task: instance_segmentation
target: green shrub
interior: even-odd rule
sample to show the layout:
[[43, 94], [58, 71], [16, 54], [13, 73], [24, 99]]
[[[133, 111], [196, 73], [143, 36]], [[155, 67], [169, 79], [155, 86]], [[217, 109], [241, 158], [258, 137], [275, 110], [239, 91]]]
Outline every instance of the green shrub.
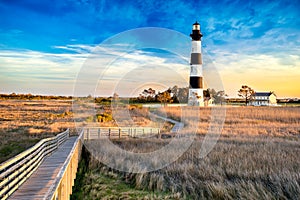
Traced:
[[112, 114], [106, 113], [102, 113], [104, 114], [97, 114], [96, 117], [98, 122], [108, 122], [113, 120]]

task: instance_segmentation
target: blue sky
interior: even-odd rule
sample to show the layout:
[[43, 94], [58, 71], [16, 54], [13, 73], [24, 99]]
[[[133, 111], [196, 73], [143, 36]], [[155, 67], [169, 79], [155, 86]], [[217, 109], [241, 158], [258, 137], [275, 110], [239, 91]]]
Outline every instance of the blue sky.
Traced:
[[[213, 1], [163, 1], [131, 0], [127, 1], [117, 0], [112, 1], [104, 0], [0, 0], [0, 93], [31, 93], [72, 95], [74, 83], [78, 72], [93, 48], [106, 39], [126, 30], [144, 27], [161, 27], [175, 30], [188, 36], [191, 30], [191, 26], [197, 19], [200, 23], [203, 34], [203, 48], [214, 62], [221, 76], [225, 90], [231, 96], [235, 96], [237, 91], [242, 84], [247, 84], [259, 91], [275, 91], [279, 97], [293, 96], [300, 97], [300, 89], [296, 87], [300, 84], [300, 1], [296, 0], [266, 1]], [[187, 66], [185, 77], [189, 72], [189, 66]], [[157, 54], [151, 56], [158, 58]]]

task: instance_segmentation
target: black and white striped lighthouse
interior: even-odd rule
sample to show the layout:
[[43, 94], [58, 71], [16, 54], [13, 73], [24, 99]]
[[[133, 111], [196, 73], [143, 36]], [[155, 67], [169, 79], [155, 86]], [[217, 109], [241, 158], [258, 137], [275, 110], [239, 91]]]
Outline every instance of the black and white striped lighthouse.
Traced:
[[189, 90], [188, 105], [195, 106], [202, 106], [204, 105], [203, 92], [203, 79], [202, 64], [201, 43], [201, 39], [202, 35], [200, 31], [200, 24], [196, 21], [193, 25], [192, 32], [190, 36], [192, 39], [192, 47], [191, 52], [190, 67], [191, 65], [190, 77], [189, 84], [190, 82]]

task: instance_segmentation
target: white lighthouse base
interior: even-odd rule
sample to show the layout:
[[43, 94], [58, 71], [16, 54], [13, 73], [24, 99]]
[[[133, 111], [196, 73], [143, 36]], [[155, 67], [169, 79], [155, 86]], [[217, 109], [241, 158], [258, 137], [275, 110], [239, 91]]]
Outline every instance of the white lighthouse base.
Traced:
[[204, 102], [203, 93], [203, 89], [189, 89], [189, 93], [188, 104], [190, 106], [205, 106]]

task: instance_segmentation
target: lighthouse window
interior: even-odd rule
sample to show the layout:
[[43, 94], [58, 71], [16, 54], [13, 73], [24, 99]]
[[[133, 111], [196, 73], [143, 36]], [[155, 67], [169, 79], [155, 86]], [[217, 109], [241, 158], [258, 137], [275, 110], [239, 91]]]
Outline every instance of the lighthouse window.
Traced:
[[193, 30], [200, 30], [200, 25], [194, 25]]

